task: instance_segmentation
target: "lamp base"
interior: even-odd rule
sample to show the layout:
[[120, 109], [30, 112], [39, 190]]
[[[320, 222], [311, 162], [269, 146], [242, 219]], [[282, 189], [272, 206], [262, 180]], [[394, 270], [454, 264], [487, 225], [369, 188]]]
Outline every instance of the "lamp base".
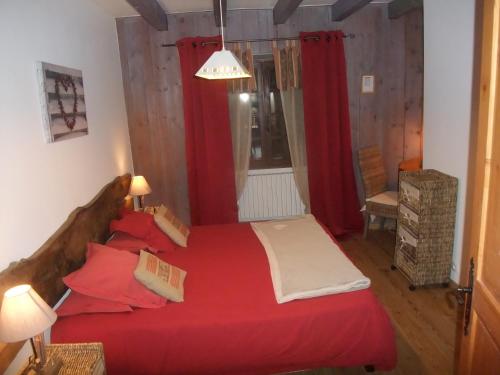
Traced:
[[49, 359], [46, 364], [42, 369], [42, 374], [45, 375], [54, 375], [58, 374], [63, 365], [63, 361], [59, 358], [58, 357], [54, 357]]
[[26, 369], [21, 373], [24, 375], [57, 375], [62, 367], [63, 366], [63, 362], [60, 358], [56, 357], [50, 357], [46, 362], [44, 366], [42, 366], [38, 358], [30, 357], [29, 364]]
[[47, 358], [46, 353], [45, 346], [45, 342], [43, 332], [42, 334], [37, 335], [30, 339], [30, 342], [33, 350], [34, 356], [30, 357], [28, 366], [26, 370], [28, 370], [27, 374], [36, 373], [34, 374], [49, 375], [57, 375], [63, 364], [61, 359], [57, 357], [53, 357]]

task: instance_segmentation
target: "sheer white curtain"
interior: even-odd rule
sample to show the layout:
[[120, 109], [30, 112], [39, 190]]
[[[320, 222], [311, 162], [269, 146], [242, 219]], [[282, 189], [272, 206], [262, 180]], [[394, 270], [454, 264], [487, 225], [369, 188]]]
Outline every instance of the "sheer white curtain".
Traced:
[[232, 138], [235, 173], [237, 199], [240, 198], [246, 183], [249, 166], [249, 162], [251, 145], [251, 112], [249, 94], [243, 93], [229, 93], [228, 96]]
[[283, 112], [285, 120], [287, 134], [295, 182], [300, 196], [305, 206], [305, 212], [310, 213], [310, 205], [308, 181], [307, 162], [303, 107], [302, 90], [298, 88], [289, 87], [285, 90], [280, 90], [281, 96]]

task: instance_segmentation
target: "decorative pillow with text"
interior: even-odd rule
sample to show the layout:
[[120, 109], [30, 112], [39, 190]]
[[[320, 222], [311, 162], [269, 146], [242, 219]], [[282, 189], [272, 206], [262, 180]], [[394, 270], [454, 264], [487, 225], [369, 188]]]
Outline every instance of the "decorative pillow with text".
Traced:
[[158, 227], [166, 234], [177, 244], [183, 247], [187, 247], [187, 242], [190, 231], [188, 227], [179, 220], [168, 208], [161, 204], [154, 216], [154, 220]]
[[183, 285], [186, 275], [186, 271], [171, 265], [161, 260], [155, 256], [147, 252], [141, 250], [138, 264], [134, 272], [135, 278], [145, 286], [156, 293], [174, 302], [182, 302], [184, 299], [184, 290]]

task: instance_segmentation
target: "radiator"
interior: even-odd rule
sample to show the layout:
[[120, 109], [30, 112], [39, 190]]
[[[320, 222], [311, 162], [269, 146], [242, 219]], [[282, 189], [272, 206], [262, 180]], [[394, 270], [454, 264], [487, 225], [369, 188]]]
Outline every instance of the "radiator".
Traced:
[[248, 174], [248, 179], [240, 200], [238, 201], [240, 221], [252, 221], [273, 219], [300, 215], [304, 214], [305, 207], [301, 200], [295, 184], [292, 168], [280, 168], [278, 169], [250, 170]]

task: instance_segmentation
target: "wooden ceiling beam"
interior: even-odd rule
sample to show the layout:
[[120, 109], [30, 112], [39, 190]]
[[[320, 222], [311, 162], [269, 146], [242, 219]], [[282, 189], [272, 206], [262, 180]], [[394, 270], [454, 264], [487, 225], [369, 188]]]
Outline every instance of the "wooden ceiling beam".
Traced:
[[407, 13], [415, 9], [423, 7], [423, 0], [394, 0], [388, 4], [388, 13], [390, 19], [394, 19], [398, 18]]
[[284, 24], [297, 8], [303, 0], [279, 0], [276, 4], [273, 9], [273, 18], [274, 24]]
[[168, 29], [167, 15], [163, 9], [159, 4], [157, 0], [126, 0], [152, 27], [159, 31], [164, 31]]
[[[220, 5], [219, 0], [213, 0], [214, 13], [215, 23], [217, 27], [221, 27]], [[225, 26], [227, 26], [227, 0], [222, 0], [222, 17], [224, 25]]]
[[333, 22], [341, 21], [348, 17], [369, 3], [372, 0], [339, 0], [333, 4], [331, 8], [331, 18]]

